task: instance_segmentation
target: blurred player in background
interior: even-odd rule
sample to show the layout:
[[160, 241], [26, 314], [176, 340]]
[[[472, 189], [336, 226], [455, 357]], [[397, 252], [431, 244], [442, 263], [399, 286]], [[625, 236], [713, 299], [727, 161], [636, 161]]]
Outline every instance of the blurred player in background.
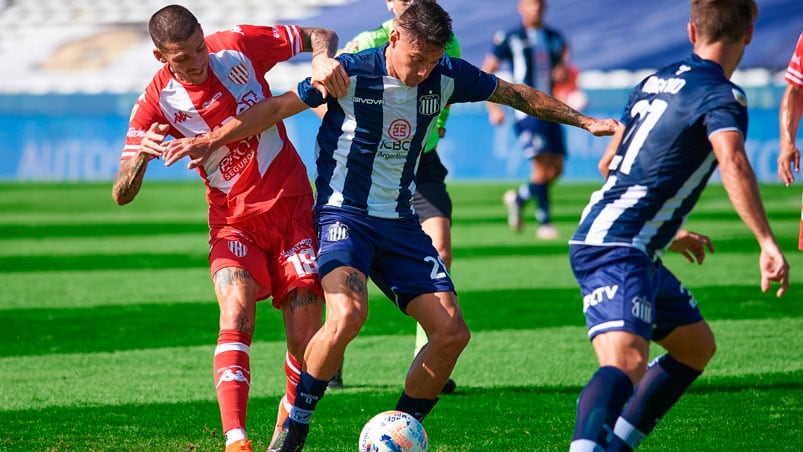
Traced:
[[[796, 174], [800, 172], [800, 152], [796, 144], [797, 134], [803, 112], [803, 33], [801, 33], [785, 74], [787, 85], [781, 100], [779, 115], [780, 137], [780, 152], [778, 162], [778, 173], [782, 181], [788, 186], [794, 181], [794, 174], [792, 168]], [[803, 251], [803, 208], [801, 214], [801, 223], [798, 247]]]
[[[284, 129], [281, 121], [271, 128], [218, 149], [197, 169], [207, 187], [211, 251], [209, 255], [211, 273], [220, 309], [218, 341], [214, 356], [214, 378], [227, 450], [252, 450], [246, 434], [246, 412], [250, 382], [250, 347], [255, 328], [256, 302], [273, 296], [273, 306], [282, 311], [288, 347], [286, 358], [287, 392], [279, 406], [279, 426], [293, 402], [306, 344], [321, 325], [323, 312], [322, 293], [317, 273], [315, 239], [312, 212], [313, 197], [306, 170]], [[337, 48], [337, 36], [329, 30], [291, 26], [260, 26], [242, 25], [205, 37], [196, 17], [182, 6], [171, 5], [157, 11], [150, 19], [149, 30], [155, 46], [154, 56], [164, 64], [135, 104], [119, 168], [114, 180], [113, 197], [119, 205], [129, 204], [138, 194], [149, 162], [163, 155], [165, 137], [192, 137], [210, 132], [260, 100], [272, 95], [263, 75], [276, 64], [304, 51], [313, 51], [313, 78], [317, 87], [334, 95], [344, 95], [348, 81], [342, 68], [333, 58]]]
[[[523, 26], [507, 32], [498, 32], [494, 38], [494, 45], [491, 53], [487, 55], [482, 66], [483, 71], [494, 74], [503, 62], [509, 62], [514, 82], [526, 84], [546, 93], [553, 94], [554, 84], [567, 82], [569, 76], [567, 60], [568, 51], [565, 39], [557, 30], [543, 25], [546, 8], [546, 0], [519, 0], [518, 9]], [[566, 152], [562, 127], [556, 123], [547, 121], [516, 111], [514, 129], [525, 156], [530, 160], [530, 179], [517, 190], [510, 190], [504, 194], [504, 202], [508, 210], [508, 224], [514, 231], [521, 231], [523, 227], [522, 209], [527, 201], [534, 197], [536, 204], [535, 217], [539, 225], [536, 231], [537, 237], [547, 240], [557, 239], [559, 234], [552, 222], [550, 212], [549, 187], [561, 175]], [[488, 102], [489, 120], [494, 126], [503, 123], [505, 115], [504, 110], [498, 105]]]
[[[448, 172], [442, 163], [436, 149], [439, 140], [445, 136], [446, 124], [449, 114], [449, 106], [446, 106], [439, 115], [433, 132], [429, 134], [416, 174], [413, 202], [415, 210], [424, 231], [431, 239], [447, 269], [451, 269], [452, 255], [451, 228], [452, 202], [446, 188], [445, 179]], [[364, 50], [381, 46], [387, 43], [395, 21], [414, 0], [384, 0], [394, 17], [386, 21], [377, 29], [360, 33], [345, 45], [344, 52], [357, 53]], [[461, 50], [455, 34], [446, 44], [445, 53], [451, 57], [457, 58], [461, 57]], [[417, 323], [414, 356], [427, 342], [427, 337], [422, 327]], [[331, 388], [343, 388], [342, 366], [330, 383]], [[456, 383], [449, 377], [441, 393], [452, 393], [456, 388]]]
[[[692, 0], [688, 31], [694, 54], [649, 76], [632, 91], [618, 129], [602, 160], [608, 178], [601, 189], [593, 193], [570, 244], [570, 261], [583, 295], [583, 307], [590, 339], [600, 366], [579, 396], [575, 429], [570, 448], [570, 452], [630, 451], [636, 448], [699, 375], [715, 353], [715, 337], [701, 314], [693, 296], [663, 264], [660, 257], [668, 247], [702, 261], [709, 239], [679, 230], [718, 165], [724, 186], [734, 207], [759, 242], [760, 250], [761, 291], [769, 291], [772, 280], [782, 284], [775, 294], [782, 297], [789, 285], [789, 267], [769, 225], [756, 180], [744, 148], [748, 117], [744, 92], [729, 80], [752, 37], [757, 8], [754, 0]], [[650, 341], [655, 341], [668, 352], [647, 365]]]
[[431, 411], [470, 335], [459, 306], [453, 284], [444, 263], [417, 220], [412, 200], [416, 165], [442, 109], [453, 103], [491, 100], [547, 119], [581, 127], [596, 135], [612, 135], [618, 123], [612, 119], [598, 120], [585, 116], [557, 100], [524, 84], [512, 84], [483, 72], [465, 61], [444, 55], [445, 45], [452, 39], [451, 18], [436, 2], [413, 2], [398, 19], [385, 46], [355, 54], [342, 54], [337, 57], [351, 78], [348, 93], [340, 99], [324, 97], [310, 86], [309, 79], [299, 84], [298, 89], [263, 101], [207, 136], [175, 143], [176, 153], [199, 153], [262, 129], [285, 117], [327, 103], [327, 110], [316, 140], [317, 187], [316, 216], [320, 244], [318, 263], [327, 306], [326, 322], [308, 344], [296, 399], [281, 444], [274, 443], [272, 451], [301, 451], [315, 410], [342, 361], [345, 350], [360, 331], [368, 315], [367, 280], [369, 276], [405, 314], [410, 315], [424, 327], [429, 340], [412, 362], [396, 408], [423, 420]]

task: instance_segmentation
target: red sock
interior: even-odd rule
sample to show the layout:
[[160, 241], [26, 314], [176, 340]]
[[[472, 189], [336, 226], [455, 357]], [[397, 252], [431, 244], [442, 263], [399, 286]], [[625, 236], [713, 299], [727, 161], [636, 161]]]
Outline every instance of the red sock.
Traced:
[[296, 387], [300, 380], [301, 370], [301, 364], [287, 351], [285, 362], [285, 373], [287, 378], [286, 387], [286, 398], [290, 405], [293, 405], [296, 397]]
[[245, 429], [246, 421], [246, 413], [250, 384], [250, 362], [249, 353], [252, 336], [236, 330], [220, 330], [214, 357], [214, 376], [224, 433], [237, 427]]

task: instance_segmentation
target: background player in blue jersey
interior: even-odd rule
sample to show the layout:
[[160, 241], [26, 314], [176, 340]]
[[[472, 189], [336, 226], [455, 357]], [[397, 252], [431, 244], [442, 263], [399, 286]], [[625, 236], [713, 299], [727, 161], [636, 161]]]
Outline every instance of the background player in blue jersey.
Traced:
[[[565, 39], [557, 30], [545, 26], [543, 19], [546, 8], [546, 0], [519, 0], [518, 10], [522, 20], [522, 26], [506, 32], [499, 31], [495, 36], [492, 52], [486, 56], [482, 66], [482, 71], [494, 73], [504, 61], [510, 64], [514, 83], [523, 83], [553, 95], [554, 84], [562, 82], [568, 78], [567, 47]], [[517, 190], [510, 190], [504, 194], [504, 202], [508, 210], [508, 223], [513, 230], [520, 231], [523, 227], [522, 209], [529, 199], [534, 198], [536, 203], [536, 219], [539, 224], [535, 234], [540, 238], [549, 240], [558, 238], [558, 232], [551, 220], [549, 200], [549, 186], [561, 175], [566, 152], [563, 131], [559, 124], [544, 120], [516, 111], [514, 129], [525, 156], [530, 160], [530, 179]], [[504, 111], [499, 105], [488, 103], [489, 119], [492, 124], [499, 125], [504, 121]]]
[[[696, 240], [684, 231], [678, 232], [718, 164], [723, 184], [734, 207], [759, 242], [760, 252], [761, 291], [769, 291], [772, 280], [781, 283], [775, 295], [782, 296], [788, 287], [788, 264], [777, 244], [766, 217], [756, 180], [744, 148], [747, 125], [746, 99], [742, 90], [729, 81], [752, 37], [757, 8], [753, 0], [692, 0], [688, 31], [694, 54], [649, 76], [632, 91], [619, 127], [603, 159], [609, 170], [604, 187], [593, 193], [570, 244], [570, 261], [583, 295], [583, 307], [589, 335], [600, 366], [578, 398], [576, 424], [570, 451], [630, 451], [638, 445], [704, 369], [716, 350], [713, 333], [702, 317], [693, 296], [662, 263], [660, 257], [675, 237], [674, 248]], [[647, 365], [650, 341], [655, 341], [669, 352]], [[697, 240], [695, 256], [700, 260], [704, 241]]]
[[316, 139], [316, 214], [319, 238], [318, 269], [326, 298], [327, 318], [306, 349], [303, 369], [295, 403], [283, 435], [271, 446], [271, 450], [294, 451], [302, 448], [314, 409], [341, 363], [347, 345], [357, 336], [368, 315], [367, 277], [371, 277], [405, 314], [410, 315], [423, 326], [429, 340], [412, 362], [396, 408], [423, 420], [436, 404], [439, 393], [471, 336], [457, 301], [454, 287], [445, 265], [418, 222], [412, 202], [415, 175], [421, 152], [441, 110], [449, 104], [487, 100], [507, 105], [535, 116], [583, 128], [595, 135], [611, 135], [619, 124], [613, 119], [599, 120], [584, 115], [546, 94], [523, 84], [511, 84], [483, 71], [465, 61], [444, 55], [444, 48], [452, 35], [451, 18], [434, 2], [414, 2], [399, 18], [386, 46], [337, 57], [351, 79], [346, 95], [341, 99], [325, 97], [306, 80], [295, 90], [256, 105], [210, 134], [169, 145], [167, 163], [188, 154], [202, 160], [205, 150], [269, 127], [278, 120], [324, 103], [328, 106]]

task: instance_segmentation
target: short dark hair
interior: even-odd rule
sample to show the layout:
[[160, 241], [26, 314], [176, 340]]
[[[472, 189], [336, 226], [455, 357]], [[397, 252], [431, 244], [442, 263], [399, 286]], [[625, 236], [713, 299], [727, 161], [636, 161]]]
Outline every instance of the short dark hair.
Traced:
[[691, 21], [703, 42], [715, 42], [719, 41], [730, 42], [735, 42], [743, 38], [755, 21], [758, 15], [758, 7], [754, 0], [691, 0]]
[[162, 48], [163, 44], [171, 42], [179, 42], [188, 40], [195, 32], [197, 28], [200, 24], [194, 15], [185, 7], [178, 5], [168, 5], [159, 10], [151, 16], [149, 23], [149, 33], [154, 44], [158, 48]]
[[435, 2], [416, 0], [404, 11], [397, 21], [396, 26], [409, 32], [414, 41], [422, 42], [444, 48], [453, 35], [451, 18], [445, 10]]

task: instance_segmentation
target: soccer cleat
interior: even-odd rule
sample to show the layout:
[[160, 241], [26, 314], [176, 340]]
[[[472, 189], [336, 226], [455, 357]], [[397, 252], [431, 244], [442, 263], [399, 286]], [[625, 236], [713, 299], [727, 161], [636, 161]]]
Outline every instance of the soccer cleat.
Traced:
[[551, 224], [545, 224], [538, 227], [536, 231], [537, 238], [544, 240], [555, 240], [559, 238], [559, 233], [557, 229]]
[[303, 448], [306, 439], [307, 433], [303, 432], [297, 431], [289, 427], [289, 421], [288, 426], [282, 429], [276, 437], [272, 441], [267, 452], [301, 452]]
[[503, 199], [505, 205], [508, 211], [508, 225], [514, 232], [519, 232], [523, 229], [522, 208], [522, 204], [519, 202], [516, 191], [511, 189], [505, 192]]
[[248, 440], [240, 440], [231, 444], [226, 447], [225, 452], [252, 452], [252, 448], [251, 445], [252, 441]]
[[287, 401], [285, 395], [280, 401], [277, 415], [277, 419], [274, 431], [271, 440], [272, 445], [285, 428], [286, 429], [289, 422], [289, 412], [286, 406]]
[[446, 382], [441, 390], [441, 394], [449, 394], [453, 393], [456, 389], [456, 383], [452, 378], [448, 378]]

